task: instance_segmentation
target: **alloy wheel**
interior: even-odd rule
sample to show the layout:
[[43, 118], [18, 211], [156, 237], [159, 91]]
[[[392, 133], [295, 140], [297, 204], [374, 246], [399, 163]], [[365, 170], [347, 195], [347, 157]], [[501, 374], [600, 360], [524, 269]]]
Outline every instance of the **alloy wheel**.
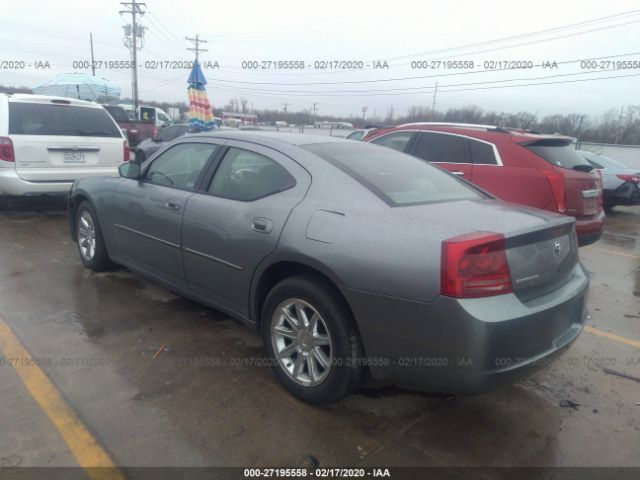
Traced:
[[333, 347], [330, 333], [326, 323], [316, 309], [306, 301], [299, 299], [287, 299], [280, 304], [275, 311], [271, 323], [271, 338], [276, 358], [280, 366], [292, 380], [301, 385], [308, 387], [318, 385], [324, 381], [332, 368], [333, 356]]

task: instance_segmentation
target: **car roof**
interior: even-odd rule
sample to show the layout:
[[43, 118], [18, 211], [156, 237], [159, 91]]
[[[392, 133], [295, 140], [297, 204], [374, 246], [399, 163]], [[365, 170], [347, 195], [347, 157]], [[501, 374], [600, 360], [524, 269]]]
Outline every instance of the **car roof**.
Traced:
[[575, 140], [571, 137], [555, 134], [546, 134], [527, 129], [478, 124], [455, 123], [441, 122], [414, 122], [400, 125], [386, 129], [381, 129], [374, 133], [376, 137], [385, 133], [389, 133], [400, 130], [414, 130], [437, 131], [455, 133], [462, 133], [482, 139], [484, 134], [503, 134], [510, 135], [513, 141], [519, 143], [524, 143], [532, 141], [549, 139], [562, 140], [569, 142]]
[[6, 96], [9, 102], [48, 104], [52, 103], [98, 108], [102, 108], [102, 106], [93, 102], [65, 97], [25, 94], [11, 94]]
[[266, 131], [240, 131], [222, 130], [220, 131], [206, 132], [193, 135], [189, 138], [199, 137], [210, 138], [219, 138], [246, 141], [276, 148], [284, 146], [300, 146], [312, 144], [333, 143], [352, 143], [352, 141], [342, 138], [329, 136], [309, 134]]

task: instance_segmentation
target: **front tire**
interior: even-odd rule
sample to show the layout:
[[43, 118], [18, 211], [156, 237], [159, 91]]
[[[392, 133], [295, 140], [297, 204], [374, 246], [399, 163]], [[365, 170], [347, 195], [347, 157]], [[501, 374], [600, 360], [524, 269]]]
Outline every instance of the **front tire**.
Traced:
[[76, 219], [75, 223], [77, 243], [81, 260], [85, 267], [97, 272], [105, 271], [114, 267], [113, 263], [109, 258], [104, 240], [97, 216], [93, 207], [88, 201], [83, 201], [79, 206], [76, 212]]
[[265, 348], [272, 361], [275, 374], [284, 387], [293, 395], [309, 403], [320, 405], [332, 403], [357, 389], [364, 375], [363, 359], [364, 354], [358, 330], [346, 302], [324, 280], [308, 275], [301, 275], [286, 279], [275, 286], [267, 296], [263, 309], [261, 326]]

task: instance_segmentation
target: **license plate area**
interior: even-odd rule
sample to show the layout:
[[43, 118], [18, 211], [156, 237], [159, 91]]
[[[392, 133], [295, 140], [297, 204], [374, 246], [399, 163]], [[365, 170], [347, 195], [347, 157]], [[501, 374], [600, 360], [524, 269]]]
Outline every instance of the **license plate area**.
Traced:
[[85, 164], [87, 161], [86, 154], [85, 152], [71, 151], [63, 151], [59, 152], [62, 158], [63, 163], [70, 164]]

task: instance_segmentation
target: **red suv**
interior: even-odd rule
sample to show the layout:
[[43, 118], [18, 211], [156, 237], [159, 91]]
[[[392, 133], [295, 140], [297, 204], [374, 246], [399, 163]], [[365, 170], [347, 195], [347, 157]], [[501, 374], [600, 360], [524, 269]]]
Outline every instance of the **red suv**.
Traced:
[[576, 229], [581, 247], [593, 243], [599, 239], [604, 226], [605, 216], [602, 204], [602, 181], [599, 173], [572, 147], [572, 138], [555, 135], [545, 135], [522, 130], [482, 125], [434, 123], [416, 123], [372, 131], [362, 140], [392, 148], [415, 156], [437, 165], [479, 186], [502, 200], [571, 215], [576, 218]]

